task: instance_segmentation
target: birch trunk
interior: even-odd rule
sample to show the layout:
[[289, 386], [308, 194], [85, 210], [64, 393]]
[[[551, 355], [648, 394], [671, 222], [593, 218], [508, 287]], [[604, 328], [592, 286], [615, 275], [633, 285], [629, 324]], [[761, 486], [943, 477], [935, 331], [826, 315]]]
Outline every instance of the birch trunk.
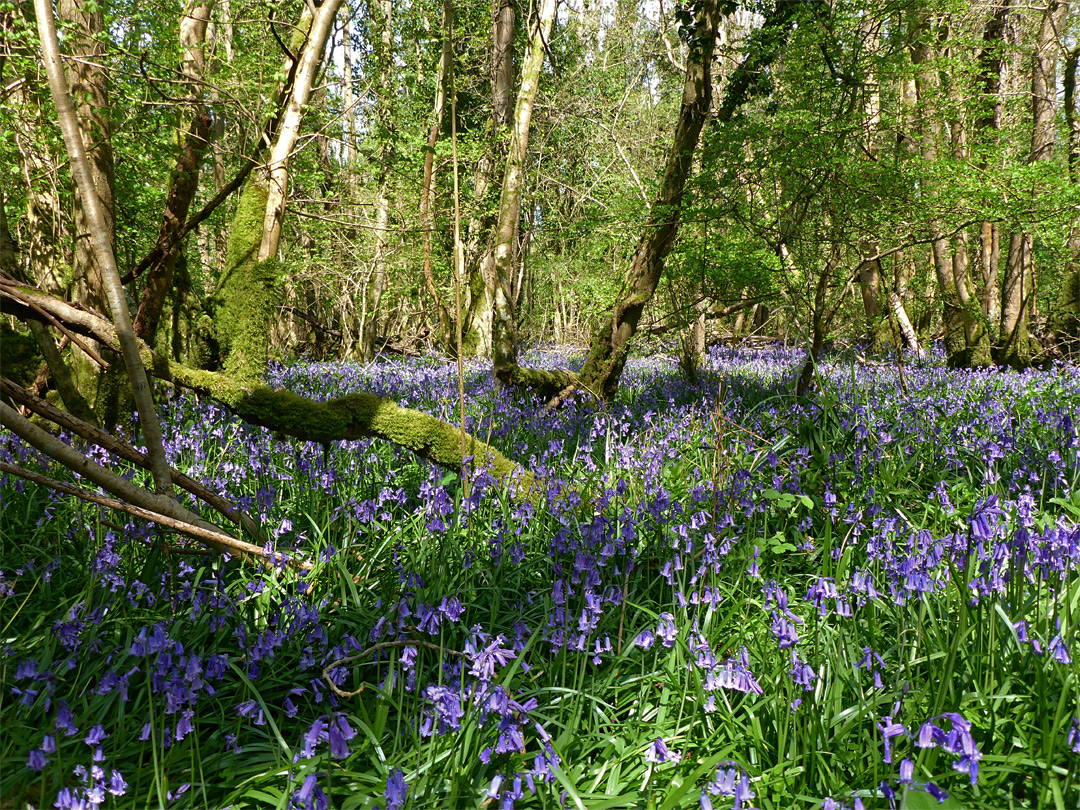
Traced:
[[305, 6], [304, 17], [301, 21], [300, 30], [307, 30], [292, 89], [278, 127], [278, 134], [268, 159], [268, 174], [269, 178], [261, 238], [256, 256], [260, 263], [277, 255], [288, 190], [288, 161], [296, 145], [305, 106], [310, 98], [316, 76], [320, 68], [327, 41], [342, 0], [325, 0], [312, 14], [309, 6]]
[[306, 6], [293, 41], [298, 62], [268, 161], [268, 183], [253, 174], [244, 187], [231, 225], [225, 263], [213, 300], [217, 348], [226, 372], [238, 380], [250, 382], [261, 378], [265, 371], [269, 336], [282, 294], [276, 259], [287, 197], [289, 158], [296, 147], [304, 112], [321, 65], [329, 36], [342, 0], [326, 0], [312, 13]]

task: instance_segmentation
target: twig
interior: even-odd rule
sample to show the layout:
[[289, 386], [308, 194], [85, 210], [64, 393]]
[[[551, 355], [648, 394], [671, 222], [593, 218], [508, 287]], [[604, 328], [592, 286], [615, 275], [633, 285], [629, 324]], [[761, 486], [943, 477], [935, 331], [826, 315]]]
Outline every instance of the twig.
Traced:
[[395, 641], [379, 642], [358, 653], [335, 660], [323, 668], [322, 676], [332, 690], [337, 696], [345, 698], [352, 698], [362, 693], [366, 687], [366, 684], [361, 686], [358, 690], [347, 692], [339, 688], [328, 675], [332, 670], [361, 660], [380, 650], [411, 646], [417, 646], [460, 658], [470, 659], [469, 654], [440, 646], [431, 642], [420, 640], [397, 640]]
[[[164, 549], [170, 554], [175, 554], [189, 556], [209, 556], [213, 554], [211, 550], [204, 547], [191, 547], [168, 545]], [[104, 518], [100, 518], [99, 522], [103, 525], [117, 532], [124, 533], [126, 528]], [[155, 544], [145, 540], [141, 540], [142, 545], [152, 548]]]
[[[103, 430], [56, 407], [5, 377], [0, 376], [0, 392], [10, 397], [14, 401], [60, 426], [68, 429], [85, 439], [101, 447], [110, 453], [145, 469], [149, 469], [149, 460], [147, 456]], [[255, 521], [229, 501], [186, 475], [170, 467], [170, 475], [174, 484], [203, 501], [234, 523], [241, 526], [264, 546], [266, 541]]]

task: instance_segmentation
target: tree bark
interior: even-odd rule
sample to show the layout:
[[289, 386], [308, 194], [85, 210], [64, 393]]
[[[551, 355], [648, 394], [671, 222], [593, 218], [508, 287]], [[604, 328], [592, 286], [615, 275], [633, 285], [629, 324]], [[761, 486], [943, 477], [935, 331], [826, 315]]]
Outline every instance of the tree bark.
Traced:
[[[1061, 283], [1051, 319], [1055, 343], [1059, 353], [1069, 356], [1075, 356], [1080, 335], [1080, 218], [1074, 216], [1067, 243], [1068, 254], [1064, 266]], [[1063, 106], [1067, 128], [1068, 148], [1067, 163], [1069, 180], [1072, 185], [1080, 185], [1080, 118], [1078, 114], [1076, 89], [1078, 66], [1080, 62], [1080, 44], [1066, 54], [1063, 86], [1064, 90]]]
[[508, 131], [514, 107], [515, 51], [513, 45], [516, 22], [515, 4], [510, 0], [492, 0], [492, 66], [491, 70], [492, 112], [488, 132], [488, 148], [477, 161], [473, 174], [473, 213], [469, 218], [463, 254], [464, 264], [463, 283], [465, 296], [464, 311], [456, 316], [463, 322], [463, 352], [479, 357], [490, 357], [492, 350], [493, 310], [494, 306], [493, 247], [497, 217], [489, 212], [493, 201], [489, 199], [496, 181], [497, 169], [506, 153], [502, 144]]
[[918, 357], [924, 356], [924, 352], [918, 340], [917, 334], [908, 316], [901, 298], [896, 292], [890, 292], [886, 298], [895, 318], [904, 348], [913, 353]]
[[172, 284], [179, 244], [179, 232], [186, 222], [191, 205], [197, 191], [200, 164], [209, 142], [211, 115], [197, 101], [202, 95], [202, 82], [205, 72], [205, 43], [208, 26], [215, 0], [189, 0], [180, 22], [179, 35], [181, 50], [180, 71], [184, 78], [183, 89], [191, 103], [190, 108], [181, 118], [181, 131], [186, 129], [171, 180], [157, 242], [161, 257], [148, 270], [134, 323], [136, 335], [153, 345], [159, 320]]
[[[643, 310], [654, 294], [664, 267], [664, 262], [677, 236], [684, 188], [691, 171], [697, 143], [711, 104], [712, 90], [711, 64], [719, 13], [718, 0], [707, 0], [702, 5], [697, 19], [687, 60], [682, 102], [661, 185], [653, 201], [645, 227], [630, 264], [625, 293], [615, 306], [610, 320], [601, 324], [593, 336], [589, 355], [578, 376], [582, 385], [604, 399], [610, 399], [615, 393], [626, 359], [630, 341], [636, 331]], [[740, 76], [758, 68], [760, 61], [751, 54], [743, 62], [732, 81], [732, 85], [750, 84]], [[737, 107], [729, 87], [724, 109], [728, 121]]]
[[[1002, 342], [1000, 361], [1018, 369], [1030, 366], [1037, 348], [1030, 336], [1030, 325], [1035, 303], [1033, 256], [1033, 235], [1022, 230], [1012, 233], [1002, 289], [1000, 333]], [[1055, 125], [1057, 30], [1061, 29], [1068, 3], [1052, 0], [1043, 12], [1031, 59], [1030, 89], [1032, 132], [1028, 164], [1049, 163], [1054, 157]]]
[[376, 23], [380, 30], [375, 46], [374, 63], [379, 76], [379, 88], [377, 92], [377, 113], [379, 145], [374, 230], [375, 241], [370, 276], [366, 286], [361, 327], [360, 358], [365, 363], [374, 359], [380, 305], [387, 286], [387, 260], [391, 206], [390, 183], [395, 152], [394, 133], [393, 41], [392, 18], [393, 0], [376, 0], [371, 8], [377, 8]]
[[315, 80], [321, 66], [326, 44], [342, 0], [325, 0], [312, 14], [310, 6], [306, 6], [299, 28], [307, 33], [302, 46], [291, 91], [277, 129], [277, 137], [269, 155], [267, 194], [261, 237], [256, 256], [258, 262], [265, 262], [277, 254], [288, 191], [288, 161], [296, 145], [305, 107], [311, 95]]
[[101, 311], [106, 308], [106, 296], [100, 259], [93, 246], [94, 238], [89, 210], [91, 203], [85, 195], [92, 193], [101, 215], [102, 234], [111, 251], [115, 243], [114, 165], [109, 114], [109, 83], [105, 62], [107, 55], [101, 38], [105, 28], [102, 6], [87, 0], [60, 0], [57, 5], [58, 17], [70, 26], [66, 29], [65, 42], [71, 45], [73, 59], [69, 62], [70, 90], [78, 123], [86, 141], [85, 149], [88, 165], [89, 184], [84, 188], [75, 183], [74, 230], [74, 301]]
[[[982, 35], [983, 47], [978, 59], [979, 71], [979, 85], [982, 92], [984, 113], [975, 119], [976, 136], [986, 146], [996, 146], [999, 141], [1004, 109], [1002, 74], [1005, 63], [1003, 57], [1007, 45], [1006, 36], [1008, 16], [1011, 10], [1011, 0], [995, 0], [991, 6], [991, 14], [984, 26]], [[979, 261], [982, 285], [982, 310], [987, 326], [996, 333], [989, 336], [995, 344], [998, 338], [996, 332], [999, 324], [1001, 297], [999, 276], [1000, 228], [997, 222], [986, 221], [981, 224], [979, 239]], [[983, 157], [978, 164], [984, 170], [989, 168], [987, 160]]]
[[453, 0], [443, 0], [441, 29], [442, 45], [439, 71], [436, 83], [433, 117], [427, 140], [427, 149], [425, 153], [420, 201], [420, 219], [422, 238], [424, 280], [427, 291], [436, 309], [438, 342], [447, 345], [452, 341], [452, 326], [449, 312], [435, 284], [432, 257], [433, 253], [432, 242], [435, 224], [435, 218], [431, 206], [432, 187], [434, 178], [435, 150], [442, 129], [447, 91], [451, 85], [454, 58], [452, 36]]
[[44, 62], [66, 148], [70, 159], [72, 175], [79, 189], [94, 256], [108, 301], [117, 337], [117, 345], [124, 362], [150, 459], [155, 488], [164, 497], [171, 492], [171, 483], [157, 415], [138, 348], [110, 237], [111, 231], [95, 186], [90, 162], [85, 149], [76, 111], [72, 106], [61, 61], [54, 19], [49, 0], [35, 0], [35, 9]]
[[[990, 365], [991, 358], [988, 338], [978, 319], [980, 306], [970, 290], [968, 267], [969, 263], [967, 234], [960, 230], [950, 241], [937, 217], [932, 217], [930, 223], [932, 260], [942, 299], [947, 361], [951, 366], [974, 367]], [[929, 41], [930, 30], [928, 17], [918, 11], [917, 15], [909, 48], [911, 62], [917, 73], [915, 84], [923, 158], [929, 163], [936, 162], [941, 149], [948, 148], [957, 161], [966, 161], [968, 157], [966, 129], [960, 115], [962, 99], [955, 83], [944, 89], [949, 96], [950, 106], [957, 110], [956, 116], [948, 122], [949, 143], [939, 143], [945, 139], [935, 97], [943, 90], [941, 80], [933, 66], [934, 49]], [[951, 34], [946, 27], [944, 48], [951, 47]], [[931, 197], [937, 196], [933, 187], [927, 190]]]
[[512, 132], [505, 166], [493, 252], [491, 293], [493, 301], [492, 345], [494, 374], [505, 384], [513, 384], [518, 371], [516, 315], [513, 291], [512, 258], [517, 236], [532, 111], [538, 89], [541, 70], [556, 8], [556, 0], [542, 0], [532, 31], [514, 114]]
[[[888, 323], [884, 316], [885, 312], [881, 302], [881, 261], [876, 258], [864, 258], [860, 263], [857, 273], [866, 323], [866, 337], [870, 353], [880, 353], [889, 346]], [[864, 252], [864, 256], [872, 257], [878, 252], [876, 243], [866, 243]]]
[[258, 380], [265, 373], [269, 334], [280, 303], [281, 287], [276, 259], [287, 197], [289, 159], [298, 139], [304, 111], [321, 64], [333, 23], [342, 0], [325, 0], [312, 15], [306, 6], [294, 39], [297, 56], [294, 75], [268, 162], [268, 181], [266, 185], [256, 176], [249, 177], [237, 207], [230, 231], [225, 266], [214, 294], [214, 325], [220, 361], [227, 373], [242, 381]]

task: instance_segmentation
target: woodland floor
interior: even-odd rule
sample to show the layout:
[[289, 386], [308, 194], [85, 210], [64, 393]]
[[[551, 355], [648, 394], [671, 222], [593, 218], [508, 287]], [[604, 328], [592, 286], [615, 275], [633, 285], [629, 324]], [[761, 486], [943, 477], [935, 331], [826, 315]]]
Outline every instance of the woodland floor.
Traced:
[[[1080, 551], [1080, 370], [1065, 366], [1025, 373], [952, 371], [937, 356], [898, 368], [835, 357], [820, 367], [816, 391], [800, 403], [789, 395], [804, 356], [798, 350], [716, 348], [689, 385], [672, 357], [656, 355], [630, 362], [618, 400], [601, 408], [582, 398], [548, 416], [540, 399], [499, 391], [487, 365], [466, 365], [467, 430], [526, 466], [546, 484], [539, 503], [514, 502], [480, 469], [462, 478], [379, 441], [310, 446], [242, 424], [213, 402], [182, 395], [161, 407], [171, 463], [257, 515], [276, 548], [314, 563], [308, 574], [162, 549], [155, 529], [10, 478], [0, 479], [0, 807], [610, 808], [1067, 807], [1080, 802], [1080, 671], [1075, 657]], [[371, 365], [301, 364], [271, 368], [270, 383], [317, 398], [368, 390], [455, 422], [457, 381], [455, 365], [412, 359]], [[0, 458], [62, 476], [19, 441], [3, 436]], [[548, 351], [527, 357], [524, 365], [573, 367], [576, 358]]]

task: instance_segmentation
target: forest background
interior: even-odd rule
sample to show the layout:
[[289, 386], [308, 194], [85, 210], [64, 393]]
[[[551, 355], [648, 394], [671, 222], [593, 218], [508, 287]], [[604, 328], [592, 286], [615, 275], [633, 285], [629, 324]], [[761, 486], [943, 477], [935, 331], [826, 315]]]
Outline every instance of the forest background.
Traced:
[[[411, 352], [428, 345], [453, 353], [458, 322], [465, 356], [490, 356], [503, 331], [528, 344], [588, 342], [630, 296], [635, 245], [671, 210], [682, 221], [646, 291], [646, 329], [681, 333], [689, 356], [704, 349], [705, 329], [721, 322], [724, 335], [768, 334], [821, 346], [829, 335], [868, 341], [871, 352], [943, 336], [952, 365], [1029, 364], [1061, 352], [1076, 329], [1076, 200], [1080, 127], [1077, 121], [1075, 15], [1064, 2], [1033, 9], [1004, 3], [822, 3], [719, 7], [711, 76], [716, 102], [700, 136], [675, 145], [696, 10], [630, 3], [569, 5], [344, 6], [330, 25], [287, 151], [277, 130], [294, 81], [302, 7], [268, 13], [229, 2], [170, 7], [70, 3], [58, 7], [79, 121], [89, 134], [88, 155], [141, 339], [179, 360], [222, 367], [232, 339], [210, 321], [230, 308], [228, 246], [240, 189], [254, 167], [270, 166], [287, 180], [277, 215], [273, 271], [263, 278], [270, 348], [275, 357], [372, 358], [379, 348]], [[105, 300], [51, 110], [30, 3], [21, 3], [5, 16], [2, 248], [6, 274], [99, 310]], [[667, 157], [678, 150], [694, 158], [678, 171], [679, 200], [661, 199]], [[455, 256], [455, 210], [462, 254]], [[529, 59], [534, 37], [544, 52]]]

